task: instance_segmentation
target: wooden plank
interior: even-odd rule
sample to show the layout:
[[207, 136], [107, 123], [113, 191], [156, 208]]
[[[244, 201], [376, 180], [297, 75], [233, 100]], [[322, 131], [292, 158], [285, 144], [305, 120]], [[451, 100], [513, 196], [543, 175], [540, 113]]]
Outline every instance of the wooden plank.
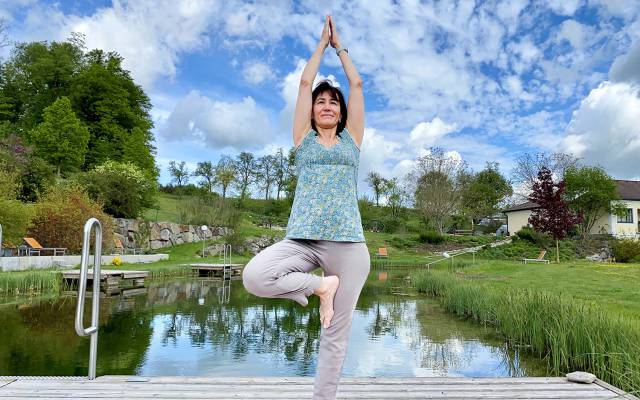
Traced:
[[[454, 392], [406, 393], [402, 392], [386, 393], [357, 393], [338, 390], [337, 398], [344, 399], [488, 399], [618, 399], [617, 395], [609, 393], [595, 394], [589, 391], [581, 391], [557, 394], [549, 393], [512, 393]], [[185, 398], [184, 394], [179, 392], [168, 392], [152, 391], [132, 393], [124, 390], [96, 391], [88, 389], [82, 392], [27, 390], [18, 391], [1, 389], [0, 398], [72, 398], [76, 399], [83, 398], [105, 399], [109, 398], [132, 399], [160, 398], [164, 399], [171, 398]], [[283, 399], [283, 394], [275, 389], [272, 393], [262, 391], [237, 393], [225, 392], [191, 392], [187, 395], [189, 399], [228, 399], [232, 398], [251, 399]], [[287, 397], [296, 398], [311, 398], [312, 390], [306, 390], [284, 395]]]
[[595, 384], [613, 392], [619, 395], [621, 399], [632, 400], [640, 400], [635, 396], [631, 394], [627, 393], [622, 390], [599, 379], [596, 379], [594, 383]]
[[[284, 392], [304, 390], [312, 386], [312, 383], [300, 384], [254, 384], [250, 385], [238, 384], [194, 384], [134, 382], [119, 383], [83, 382], [38, 381], [34, 385], [34, 381], [18, 381], [13, 384], [12, 389], [19, 388], [23, 389], [36, 387], [40, 389], [84, 390], [88, 387], [98, 390], [126, 387], [129, 391], [148, 390], [176, 390], [188, 392], [193, 391], [213, 391], [224, 390], [236, 392], [241, 392], [247, 390], [267, 390], [276, 389]], [[523, 391], [541, 391], [558, 392], [590, 390], [594, 392], [607, 392], [607, 390], [596, 385], [570, 384], [557, 384], [541, 385], [534, 383], [529, 384], [459, 385], [461, 384], [451, 385], [442, 384], [436, 385], [427, 384], [419, 385], [367, 385], [361, 384], [355, 385], [341, 384], [340, 387], [356, 392], [366, 391], [393, 392], [399, 390], [409, 392], [419, 391], [424, 392], [436, 391], [436, 392], [453, 390], [458, 391], [512, 391], [516, 392]]]
[[[118, 398], [137, 399], [157, 398], [166, 399], [182, 398], [199, 399], [295, 399], [311, 397], [314, 377], [183, 377], [179, 376], [157, 377], [119, 376], [100, 376], [94, 380], [69, 380], [40, 378], [36, 379], [0, 380], [7, 383], [0, 387], [0, 398], [14, 398], [37, 399], [45, 398], [106, 399]], [[571, 382], [561, 377], [499, 378], [428, 377], [424, 378], [343, 378], [340, 382], [337, 398], [342, 399], [540, 399], [619, 399], [624, 392], [608, 384], [582, 384]]]
[[15, 379], [0, 379], [0, 388], [1, 388], [15, 381]]

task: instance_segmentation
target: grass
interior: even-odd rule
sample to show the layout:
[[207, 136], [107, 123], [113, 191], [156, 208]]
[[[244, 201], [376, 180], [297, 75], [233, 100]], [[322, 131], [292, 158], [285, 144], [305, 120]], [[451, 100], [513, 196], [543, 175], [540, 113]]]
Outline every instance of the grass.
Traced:
[[525, 264], [518, 262], [487, 259], [478, 259], [475, 265], [457, 269], [456, 274], [463, 279], [472, 280], [476, 285], [497, 290], [528, 290], [543, 291], [558, 295], [567, 295], [590, 304], [594, 304], [603, 309], [616, 315], [621, 314], [627, 318], [640, 320], [640, 291], [637, 286], [640, 281], [640, 264], [609, 264], [595, 263], [585, 260], [576, 260], [567, 262], [544, 264]]
[[39, 293], [50, 292], [57, 294], [60, 289], [62, 279], [60, 273], [53, 269], [47, 269], [43, 270], [14, 271], [8, 272], [0, 272], [0, 298], [23, 295], [31, 295]]
[[515, 286], [507, 289], [483, 285], [450, 272], [441, 270], [425, 270], [412, 274], [412, 280], [417, 290], [439, 299], [446, 310], [496, 328], [508, 340], [517, 345], [524, 346], [529, 352], [547, 360], [550, 369], [555, 375], [577, 370], [592, 372], [601, 379], [632, 393], [640, 393], [640, 363], [636, 357], [640, 352], [640, 325], [637, 320], [624, 319], [621, 314], [613, 314], [593, 303], [584, 302], [564, 293], [556, 293], [528, 288], [524, 290]]

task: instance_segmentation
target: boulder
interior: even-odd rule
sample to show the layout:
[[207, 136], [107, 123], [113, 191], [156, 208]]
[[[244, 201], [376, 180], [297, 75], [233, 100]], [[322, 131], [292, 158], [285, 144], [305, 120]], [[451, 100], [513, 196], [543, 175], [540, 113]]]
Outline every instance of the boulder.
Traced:
[[594, 382], [597, 378], [594, 374], [588, 373], [586, 372], [577, 371], [570, 373], [566, 374], [567, 379], [572, 382], [584, 383], [588, 383], [589, 384]]

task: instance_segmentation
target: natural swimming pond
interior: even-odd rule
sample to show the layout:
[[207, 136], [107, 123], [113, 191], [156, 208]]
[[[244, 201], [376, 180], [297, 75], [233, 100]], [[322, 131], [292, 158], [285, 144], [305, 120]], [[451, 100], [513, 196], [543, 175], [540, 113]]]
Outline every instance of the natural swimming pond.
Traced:
[[[204, 277], [149, 281], [145, 289], [101, 299], [97, 375], [124, 374], [128, 375], [273, 376], [314, 376], [320, 331], [317, 297], [312, 296], [308, 307], [302, 307], [293, 301], [259, 298], [247, 293], [239, 280], [225, 282]], [[354, 316], [348, 353], [342, 376], [379, 376], [392, 377], [437, 376], [493, 377], [516, 376], [544, 376], [548, 373], [543, 362], [511, 348], [490, 328], [485, 328], [445, 313], [434, 300], [411, 291], [407, 269], [379, 269], [373, 268], [361, 295]], [[20, 298], [0, 306], [0, 375], [87, 375], [89, 340], [77, 336], [74, 330], [76, 297], [62, 296], [54, 299]], [[85, 310], [88, 322], [91, 302], [88, 298]]]

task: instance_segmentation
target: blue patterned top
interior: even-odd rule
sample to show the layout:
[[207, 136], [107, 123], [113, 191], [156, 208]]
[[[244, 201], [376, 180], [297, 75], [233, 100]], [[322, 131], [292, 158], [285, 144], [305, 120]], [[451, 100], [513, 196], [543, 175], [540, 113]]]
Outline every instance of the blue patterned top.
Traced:
[[317, 132], [313, 130], [306, 134], [295, 153], [295, 159], [298, 177], [294, 200], [287, 227], [285, 238], [298, 238], [320, 240], [365, 242], [357, 199], [357, 178], [360, 152], [346, 127], [338, 136], [338, 143], [328, 149], [317, 141]]

